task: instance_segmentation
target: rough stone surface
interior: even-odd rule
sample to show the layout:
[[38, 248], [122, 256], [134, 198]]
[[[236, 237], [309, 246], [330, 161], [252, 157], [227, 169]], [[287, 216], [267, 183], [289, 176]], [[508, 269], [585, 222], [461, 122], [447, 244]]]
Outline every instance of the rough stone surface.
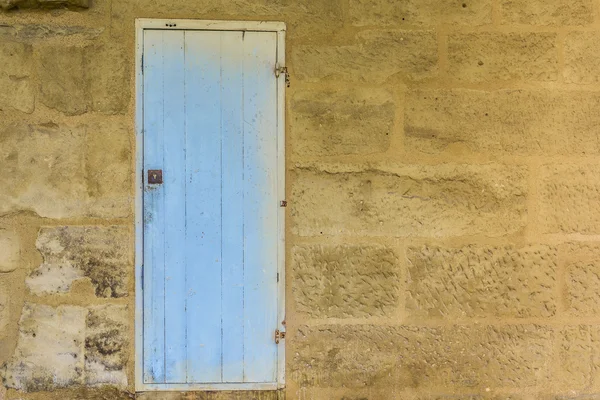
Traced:
[[600, 81], [600, 71], [597, 69], [600, 64], [600, 40], [595, 32], [570, 32], [565, 39], [565, 62], [564, 77], [566, 82], [579, 84], [596, 83]]
[[90, 121], [89, 125], [64, 126], [51, 122], [38, 125], [13, 124], [0, 131], [0, 167], [4, 172], [0, 177], [0, 214], [18, 210], [32, 210], [41, 216], [56, 218], [74, 216], [105, 216], [122, 217], [130, 214], [131, 196], [129, 192], [131, 175], [130, 154], [130, 145], [127, 128], [120, 122], [110, 120]]
[[578, 165], [567, 164], [563, 165], [547, 165], [542, 168], [540, 182], [540, 220], [542, 229], [548, 233], [576, 233], [589, 234], [600, 233], [600, 213], [595, 211], [600, 207], [600, 168], [595, 165]]
[[90, 280], [95, 289], [96, 296], [116, 298], [126, 296], [130, 266], [129, 257], [129, 229], [125, 227], [114, 226], [108, 227], [87, 227], [65, 226], [42, 228], [37, 241], [37, 248], [41, 253], [44, 261], [30, 276], [27, 280], [27, 284], [31, 292], [38, 294], [63, 293], [68, 292], [73, 282], [79, 279], [86, 278]]
[[494, 316], [495, 317], [550, 317], [556, 314], [556, 289], [557, 250], [548, 246], [534, 245], [519, 248], [515, 246], [472, 246], [453, 248], [427, 245], [419, 247], [411, 247], [407, 250], [408, 268], [408, 291], [407, 308], [412, 317], [441, 317], [451, 319]]
[[31, 45], [21, 43], [0, 41], [0, 83], [2, 89], [0, 92], [0, 111], [10, 108], [27, 113], [31, 113], [34, 109], [35, 89], [32, 81], [33, 69], [33, 51]]
[[64, 7], [89, 8], [89, 0], [0, 0], [0, 8], [7, 10], [14, 8], [24, 9], [37, 8], [59, 8]]
[[584, 390], [592, 385], [597, 385], [599, 379], [597, 375], [600, 368], [600, 330], [598, 326], [588, 325], [576, 325], [574, 326], [566, 326], [560, 330], [559, 364], [557, 370], [560, 371], [556, 378], [559, 382], [560, 386], [569, 390]]
[[300, 327], [294, 338], [293, 362], [289, 364], [291, 379], [303, 385], [322, 387], [368, 387], [374, 385], [392, 390], [396, 388], [442, 387], [479, 387], [484, 388], [488, 385], [517, 388], [538, 385], [548, 381], [554, 333], [548, 328], [533, 325], [483, 326], [454, 326], [443, 328], [434, 328], [406, 326], [393, 327], [364, 325], [327, 325], [315, 327]]
[[59, 26], [40, 24], [2, 24], [0, 27], [0, 39], [6, 39], [18, 41], [33, 41], [46, 39], [78, 36], [85, 39], [96, 39], [104, 30], [104, 28], [93, 28], [82, 26]]
[[549, 0], [539, 1], [517, 0], [501, 0], [500, 5], [501, 20], [503, 24], [544, 25], [587, 25], [593, 22], [594, 16], [594, 2], [591, 0]]
[[556, 33], [471, 33], [469, 34], [454, 34], [449, 36], [448, 43], [449, 75], [457, 80], [470, 82], [524, 80], [539, 81], [555, 81], [558, 76], [558, 51], [556, 47]]
[[302, 38], [304, 40], [313, 40], [318, 37], [327, 37], [340, 30], [344, 23], [343, 0], [311, 1], [271, 0], [213, 0], [193, 1], [171, 0], [143, 0], [141, 1], [117, 1], [112, 3], [111, 12], [111, 29], [113, 36], [122, 37], [130, 33], [126, 30], [132, 28], [134, 17], [161, 18], [189, 18], [193, 16], [212, 16], [216, 19], [236, 19], [243, 15], [248, 16], [247, 20], [273, 20], [286, 22], [290, 39]]
[[292, 60], [294, 67], [295, 77], [300, 80], [311, 81], [330, 80], [343, 81], [365, 81], [382, 82], [396, 74], [405, 79], [416, 80], [432, 76], [437, 70], [437, 46], [435, 33], [431, 31], [369, 31], [358, 32], [355, 44], [337, 46], [333, 45], [297, 45], [292, 50]]
[[406, 145], [408, 149], [432, 153], [440, 152], [452, 146], [465, 146], [472, 151], [485, 153], [490, 155], [507, 154], [529, 155], [582, 154], [600, 154], [600, 144], [597, 139], [597, 127], [600, 123], [600, 115], [590, 111], [600, 107], [600, 95], [596, 92], [584, 92], [540, 90], [510, 90], [484, 91], [456, 89], [452, 90], [411, 90], [406, 94], [405, 127]]
[[82, 348], [84, 340], [86, 310], [82, 307], [70, 306], [61, 306], [55, 309], [49, 306], [26, 303], [19, 324], [19, 332], [18, 345], [12, 358], [6, 366], [4, 371], [5, 383], [7, 387], [31, 392], [48, 390], [82, 384], [83, 362]]
[[596, 316], [600, 311], [600, 259], [588, 262], [578, 262], [567, 266], [566, 271], [566, 303], [567, 309], [570, 313], [581, 316]]
[[398, 258], [392, 249], [380, 246], [367, 246], [349, 245], [337, 246], [308, 245], [294, 247], [292, 254], [293, 284], [292, 289], [297, 310], [316, 318], [332, 317], [336, 318], [390, 315], [396, 311], [399, 302], [400, 270]]
[[91, 385], [108, 384], [125, 388], [127, 384], [126, 367], [128, 358], [129, 337], [127, 308], [125, 306], [107, 305], [93, 307], [89, 309], [86, 320], [85, 353], [85, 383]]
[[14, 230], [0, 229], [0, 273], [4, 273], [11, 272], [18, 268], [20, 260], [20, 246], [19, 237]]
[[436, 236], [470, 234], [502, 235], [517, 231], [523, 227], [525, 218], [525, 172], [523, 168], [497, 165], [473, 166], [447, 164], [435, 166], [420, 166], [404, 165], [400, 166], [353, 168], [330, 166], [326, 169], [305, 168], [295, 169], [292, 187], [292, 228], [294, 232], [304, 236], [325, 234], [330, 235], [343, 234], [406, 236]]
[[85, 79], [89, 82], [90, 102], [90, 107], [92, 110], [108, 114], [113, 114], [120, 113], [125, 110], [128, 105], [130, 98], [129, 84], [130, 76], [130, 56], [126, 47], [122, 46], [117, 42], [111, 44], [91, 46], [86, 48], [85, 61], [87, 78]]
[[395, 108], [392, 96], [389, 92], [360, 89], [340, 90], [335, 90], [302, 91], [295, 94], [291, 106], [291, 134], [294, 153], [299, 155], [361, 154], [383, 152], [388, 149], [395, 115]]
[[85, 78], [84, 50], [80, 47], [74, 46], [51, 46], [40, 49], [37, 71], [40, 81], [40, 89], [39, 93], [40, 101], [46, 106], [63, 112], [68, 115], [74, 115], [86, 113], [88, 100], [86, 90], [88, 83]]
[[68, 47], [50, 46], [43, 49], [38, 66], [38, 73], [41, 81], [40, 92], [40, 99], [47, 107], [54, 108], [68, 115], [75, 115], [82, 114], [88, 111], [97, 111], [107, 114], [121, 113], [129, 103], [129, 59], [126, 55], [126, 49], [118, 43], [93, 45], [85, 47], [72, 46]]
[[10, 321], [10, 315], [11, 317], [10, 308], [10, 295], [11, 291], [6, 282], [0, 281], [0, 337], [4, 337], [6, 333], [6, 330]]
[[388, 0], [373, 1], [369, 0], [350, 0], [350, 19], [355, 26], [392, 26], [396, 27], [408, 25], [425, 26], [435, 26], [442, 23], [477, 26], [491, 23], [492, 5], [490, 0], [477, 0], [465, 2], [446, 0], [427, 0], [423, 1], [415, 0], [402, 1]]

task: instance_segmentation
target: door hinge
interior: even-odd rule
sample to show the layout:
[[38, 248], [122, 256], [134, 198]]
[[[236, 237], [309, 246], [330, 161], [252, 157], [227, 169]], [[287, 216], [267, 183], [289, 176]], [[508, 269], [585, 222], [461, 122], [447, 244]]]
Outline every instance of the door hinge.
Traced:
[[286, 332], [284, 331], [280, 331], [278, 328], [277, 330], [276, 328], [274, 337], [275, 339], [275, 343], [278, 344], [279, 344], [280, 340], [281, 340], [285, 339], [286, 335]]
[[278, 79], [282, 74], [286, 77], [285, 78], [286, 87], [290, 87], [290, 75], [288, 71], [288, 68], [284, 66], [281, 66], [277, 65], [275, 69], [275, 75]]
[[286, 200], [282, 200], [280, 203], [280, 207], [287, 207], [287, 202]]
[[144, 56], [142, 53], [141, 60], [141, 70], [143, 76], [144, 74]]

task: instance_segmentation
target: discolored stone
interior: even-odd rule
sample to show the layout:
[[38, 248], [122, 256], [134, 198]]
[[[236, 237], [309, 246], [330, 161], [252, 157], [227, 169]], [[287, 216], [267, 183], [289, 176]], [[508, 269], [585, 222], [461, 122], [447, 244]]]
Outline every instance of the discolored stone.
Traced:
[[11, 289], [4, 281], [0, 281], [0, 337], [5, 336], [8, 325], [10, 321], [10, 299]]
[[502, 0], [500, 3], [501, 20], [503, 24], [546, 25], [587, 25], [593, 22], [594, 16], [594, 4], [592, 0], [548, 0], [540, 1], [518, 0]]
[[600, 81], [600, 72], [598, 66], [600, 63], [600, 40], [594, 32], [571, 32], [566, 36], [564, 47], [565, 61], [564, 76], [566, 83], [587, 84], [596, 83]]
[[431, 153], [440, 152], [453, 145], [467, 146], [471, 151], [484, 153], [489, 156], [504, 154], [530, 155], [581, 154], [600, 154], [600, 144], [597, 139], [597, 127], [600, 123], [600, 114], [591, 111], [600, 107], [600, 95], [596, 92], [589, 92], [537, 90], [510, 90], [484, 91], [455, 89], [451, 90], [410, 90], [406, 96], [405, 119], [405, 144], [408, 149]]
[[54, 308], [49, 306], [26, 303], [19, 323], [19, 334], [17, 347], [13, 356], [4, 368], [5, 386], [28, 392], [46, 391], [78, 384], [82, 384], [83, 361], [82, 348], [84, 337], [86, 311], [83, 307], [69, 306], [61, 306]]
[[127, 383], [126, 367], [129, 351], [129, 343], [128, 316], [126, 306], [112, 305], [90, 307], [87, 315], [86, 322], [85, 349], [85, 381], [87, 385], [109, 384], [120, 387], [126, 387]]
[[556, 47], [556, 33], [488, 33], [483, 32], [479, 33], [457, 34], [449, 35], [448, 44], [449, 75], [455, 79], [468, 82], [482, 82], [494, 80], [504, 81], [515, 80], [546, 81], [556, 81], [558, 76], [558, 51]]
[[432, 236], [484, 234], [494, 236], [503, 235], [521, 230], [525, 223], [525, 197], [526, 193], [525, 174], [524, 168], [490, 164], [474, 166], [450, 164], [431, 166], [401, 165], [377, 166], [324, 166], [320, 168], [297, 168], [293, 174], [291, 211], [293, 232], [305, 236], [324, 234], [331, 235], [340, 234], [386, 236]]
[[0, 167], [4, 173], [0, 175], [0, 213], [23, 210], [31, 210], [44, 217], [59, 218], [78, 216], [122, 217], [130, 214], [131, 198], [130, 184], [131, 174], [129, 132], [122, 122], [103, 118], [99, 120], [89, 119], [87, 125], [60, 125], [50, 122], [38, 125], [14, 124], [0, 131]]
[[40, 294], [64, 293], [69, 291], [73, 281], [86, 278], [90, 280], [95, 289], [96, 296], [117, 298], [127, 296], [127, 287], [129, 279], [129, 231], [127, 227], [114, 226], [104, 227], [87, 226], [85, 227], [73, 226], [41, 228], [36, 245], [43, 258], [43, 263], [27, 278], [27, 285], [32, 293]]
[[412, 317], [441, 317], [449, 319], [481, 317], [549, 317], [555, 315], [557, 300], [555, 296], [557, 260], [557, 249], [548, 246], [534, 245], [518, 247], [512, 245], [500, 246], [470, 246], [454, 248], [426, 245], [419, 247], [410, 247], [407, 251], [408, 264], [409, 268], [407, 308]]
[[0, 88], [0, 111], [11, 108], [22, 112], [31, 113], [34, 109], [35, 89], [32, 82], [33, 68], [33, 53], [31, 45], [21, 43], [6, 41], [0, 41]]
[[596, 211], [600, 208], [600, 168], [595, 165], [583, 165], [562, 164], [558, 165], [546, 165], [542, 167], [540, 179], [540, 212], [539, 220], [544, 233], [576, 233], [589, 234], [600, 233], [600, 213]]
[[358, 154], [383, 152], [388, 149], [394, 121], [395, 108], [392, 96], [389, 92], [383, 90], [363, 89], [350, 89], [346, 90], [331, 90], [303, 91], [295, 93], [292, 103], [290, 112], [292, 116], [291, 131], [293, 150], [298, 156], [309, 155]]
[[0, 229], [0, 273], [4, 273], [11, 272], [18, 268], [20, 260], [20, 244], [18, 235], [13, 230]]
[[407, 326], [332, 325], [310, 327], [300, 327], [293, 339], [294, 354], [288, 377], [301, 386], [362, 388], [375, 385], [392, 390], [400, 388], [441, 387], [451, 388], [500, 386], [507, 388], [527, 387], [547, 383], [552, 359], [553, 333], [549, 328], [533, 325], [425, 327]]
[[438, 50], [436, 35], [433, 31], [374, 31], [368, 30], [357, 33], [356, 44], [342, 45], [296, 45], [292, 50], [292, 61], [294, 68], [295, 77], [300, 80], [311, 81], [331, 80], [340, 81], [351, 81], [382, 82], [395, 75], [410, 80], [416, 80], [432, 76], [437, 72]]
[[369, 0], [349, 0], [350, 18], [353, 24], [357, 26], [391, 26], [395, 27], [409, 25], [429, 27], [434, 27], [440, 24], [454, 24], [474, 26], [491, 24], [492, 5], [490, 0], [476, 0], [461, 2], [446, 0], [408, 0], [404, 1], [388, 0], [373, 1]]
[[368, 246], [346, 245], [341, 246], [306, 245], [294, 247], [292, 253], [293, 282], [292, 289], [297, 311], [316, 318], [332, 317], [337, 318], [377, 316], [393, 314], [398, 306], [400, 281], [398, 259], [393, 250], [382, 246]]
[[15, 8], [23, 9], [48, 8], [60, 8], [64, 7], [75, 8], [89, 8], [89, 0], [0, 0], [0, 8], [7, 10]]

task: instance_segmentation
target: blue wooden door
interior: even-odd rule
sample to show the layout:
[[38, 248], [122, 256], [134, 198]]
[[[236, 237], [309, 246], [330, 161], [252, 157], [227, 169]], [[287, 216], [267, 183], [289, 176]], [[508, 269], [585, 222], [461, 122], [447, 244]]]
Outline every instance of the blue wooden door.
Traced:
[[143, 380], [145, 384], [250, 383], [277, 382], [278, 345], [274, 342], [274, 332], [278, 325], [278, 215], [277, 82], [274, 73], [276, 60], [277, 34], [273, 32], [145, 30], [143, 41], [143, 206], [144, 210], [143, 267]]

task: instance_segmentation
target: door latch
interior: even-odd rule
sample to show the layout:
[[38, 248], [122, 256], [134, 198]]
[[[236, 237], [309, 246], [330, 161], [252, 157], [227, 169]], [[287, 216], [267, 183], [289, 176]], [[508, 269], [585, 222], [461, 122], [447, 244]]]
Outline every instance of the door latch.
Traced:
[[285, 339], [286, 335], [286, 332], [284, 331], [280, 331], [278, 328], [277, 330], [276, 328], [274, 337], [275, 339], [275, 343], [278, 344], [281, 342], [279, 341]]
[[148, 170], [148, 184], [162, 184], [163, 182], [163, 171], [161, 170]]

